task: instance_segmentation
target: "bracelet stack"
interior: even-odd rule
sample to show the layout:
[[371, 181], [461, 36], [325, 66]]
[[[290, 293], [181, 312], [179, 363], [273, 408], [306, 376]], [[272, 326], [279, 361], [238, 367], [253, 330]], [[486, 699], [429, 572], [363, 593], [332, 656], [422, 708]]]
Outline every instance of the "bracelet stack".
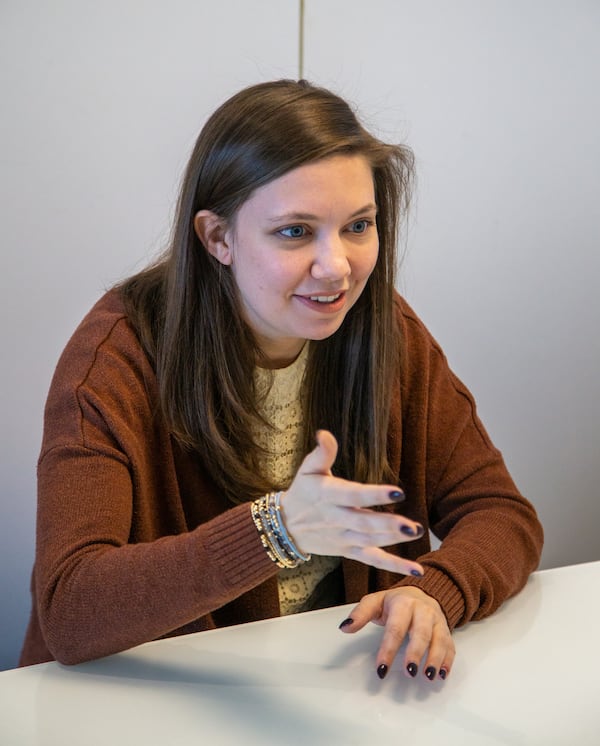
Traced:
[[282, 492], [272, 492], [254, 501], [251, 505], [251, 512], [254, 523], [257, 529], [262, 543], [268, 556], [279, 568], [293, 568], [311, 559], [311, 555], [300, 552], [287, 532], [281, 516], [280, 503]]

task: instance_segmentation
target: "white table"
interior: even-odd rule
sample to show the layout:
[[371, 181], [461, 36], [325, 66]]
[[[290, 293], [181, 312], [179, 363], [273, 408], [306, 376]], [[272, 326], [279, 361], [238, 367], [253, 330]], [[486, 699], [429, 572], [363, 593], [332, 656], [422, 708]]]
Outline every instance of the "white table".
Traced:
[[146, 644], [125, 653], [70, 668], [53, 663], [0, 673], [0, 745], [5, 746], [88, 746], [112, 744], [175, 746], [181, 744], [311, 746], [385, 746], [389, 744], [482, 746], [504, 744], [528, 746], [592, 746], [600, 744], [600, 646], [598, 639], [600, 562], [537, 572], [520, 595], [506, 603], [493, 617], [456, 631], [457, 661], [447, 682], [406, 679], [397, 662], [382, 682], [375, 674], [374, 659], [382, 629], [373, 625], [351, 637], [337, 630], [351, 605]]

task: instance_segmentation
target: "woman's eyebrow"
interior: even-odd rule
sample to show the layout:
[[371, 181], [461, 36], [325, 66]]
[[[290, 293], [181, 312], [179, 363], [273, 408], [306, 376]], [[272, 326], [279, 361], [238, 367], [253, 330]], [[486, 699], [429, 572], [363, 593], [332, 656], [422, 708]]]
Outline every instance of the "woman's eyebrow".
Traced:
[[[284, 213], [284, 214], [268, 218], [268, 222], [276, 223], [294, 221], [299, 221], [318, 220], [319, 216], [311, 213], [297, 212]], [[347, 217], [350, 219], [366, 213], [375, 211], [377, 213], [377, 206], [373, 203], [369, 203], [358, 209]]]
[[363, 214], [371, 212], [377, 212], [377, 207], [375, 203], [368, 203], [353, 213], [348, 217], [352, 218]]
[[269, 218], [268, 219], [269, 222], [275, 223], [292, 221], [313, 220], [317, 220], [319, 216], [309, 213], [291, 212]]

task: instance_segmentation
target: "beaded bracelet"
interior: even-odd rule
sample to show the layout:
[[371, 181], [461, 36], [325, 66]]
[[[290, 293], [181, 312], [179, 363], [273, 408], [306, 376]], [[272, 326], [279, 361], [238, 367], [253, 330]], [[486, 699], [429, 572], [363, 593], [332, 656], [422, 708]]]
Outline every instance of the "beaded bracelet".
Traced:
[[269, 518], [267, 496], [259, 499], [252, 504], [252, 516], [263, 546], [269, 557], [279, 568], [289, 568], [296, 567], [298, 563], [286, 554], [271, 526]]
[[286, 529], [281, 516], [281, 492], [271, 492], [253, 502], [251, 506], [251, 514], [264, 548], [271, 560], [281, 568], [296, 568], [299, 564], [311, 560], [311, 555], [302, 553], [296, 546]]
[[276, 524], [276, 530], [280, 538], [280, 541], [291, 556], [298, 559], [302, 562], [308, 562], [311, 558], [311, 554], [304, 554], [300, 551], [287, 531], [281, 515], [281, 497], [283, 493], [280, 491], [276, 493], [270, 493], [269, 498], [269, 507], [270, 513]]

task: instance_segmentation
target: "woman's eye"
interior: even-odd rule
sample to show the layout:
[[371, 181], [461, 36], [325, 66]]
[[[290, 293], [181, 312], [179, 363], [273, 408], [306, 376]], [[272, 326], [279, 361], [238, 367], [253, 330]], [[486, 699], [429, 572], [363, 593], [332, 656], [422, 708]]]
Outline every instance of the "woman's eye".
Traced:
[[362, 219], [353, 222], [350, 226], [351, 232], [358, 233], [364, 233], [368, 228], [371, 223], [372, 222], [366, 219]]
[[278, 233], [283, 236], [289, 238], [295, 238], [295, 239], [304, 237], [306, 234], [306, 229], [301, 225], [294, 225], [279, 230]]

